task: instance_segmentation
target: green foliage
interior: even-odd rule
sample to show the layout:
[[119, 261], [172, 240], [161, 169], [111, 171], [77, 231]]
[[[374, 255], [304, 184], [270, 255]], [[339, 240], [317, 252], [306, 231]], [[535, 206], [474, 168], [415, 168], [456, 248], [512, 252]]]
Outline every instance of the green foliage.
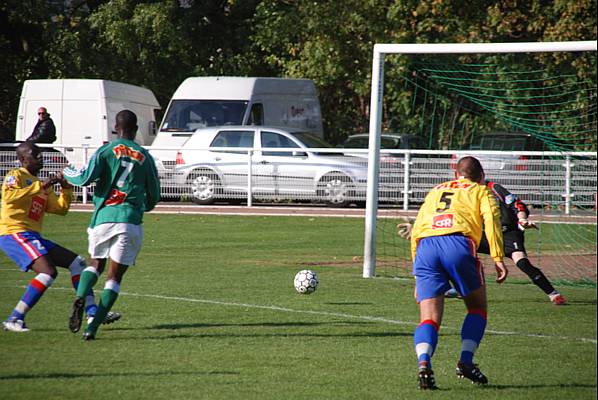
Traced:
[[[0, 122], [14, 129], [20, 90], [23, 80], [37, 78], [103, 78], [145, 86], [154, 91], [163, 107], [182, 80], [188, 76], [211, 75], [306, 77], [315, 80], [319, 91], [327, 138], [335, 144], [350, 134], [368, 130], [372, 48], [374, 43], [431, 43], [596, 40], [596, 1], [553, 0], [509, 1], [469, 0], [466, 7], [458, 0], [378, 0], [333, 2], [256, 0], [177, 1], [104, 0], [67, 2], [34, 0], [24, 1], [8, 0], [0, 3], [0, 52], [4, 57], [0, 70]], [[458, 147], [470, 141], [474, 131], [496, 128], [490, 116], [465, 108], [459, 99], [440, 95], [416, 97], [426, 92], [406, 84], [404, 74], [413, 71], [414, 63], [405, 57], [389, 57], [387, 61], [385, 99], [383, 114], [384, 129], [422, 134], [432, 148]], [[552, 64], [561, 69], [569, 70], [590, 87], [596, 87], [596, 57], [571, 58], [568, 54], [540, 54], [530, 58], [529, 67]], [[439, 129], [440, 119], [446, 123]]]

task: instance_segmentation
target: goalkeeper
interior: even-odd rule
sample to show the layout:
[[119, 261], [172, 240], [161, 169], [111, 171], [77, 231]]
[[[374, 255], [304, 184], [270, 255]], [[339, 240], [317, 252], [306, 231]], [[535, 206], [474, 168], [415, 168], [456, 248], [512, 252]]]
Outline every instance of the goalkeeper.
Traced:
[[[529, 260], [527, 256], [524, 244], [524, 231], [527, 229], [537, 229], [536, 225], [528, 219], [530, 213], [528, 207], [515, 195], [511, 193], [501, 185], [495, 182], [487, 181], [486, 186], [491, 189], [501, 209], [501, 222], [506, 256], [512, 259], [516, 266], [530, 278], [532, 282], [542, 290], [549, 298], [554, 305], [564, 305], [566, 302], [565, 298], [556, 290], [548, 279], [539, 268], [535, 267]], [[478, 248], [478, 253], [489, 254], [488, 242], [485, 236], [482, 239]]]
[[[541, 289], [549, 298], [554, 305], [566, 305], [566, 300], [553, 286], [543, 272], [529, 261], [524, 244], [524, 230], [538, 228], [529, 218], [530, 213], [526, 204], [500, 184], [492, 181], [486, 181], [486, 185], [492, 192], [500, 207], [505, 256], [511, 258], [517, 267], [529, 277], [533, 283]], [[413, 220], [397, 225], [399, 237], [410, 239]], [[488, 239], [483, 234], [477, 253], [490, 254]], [[452, 287], [446, 294], [447, 297], [458, 297], [459, 293]]]

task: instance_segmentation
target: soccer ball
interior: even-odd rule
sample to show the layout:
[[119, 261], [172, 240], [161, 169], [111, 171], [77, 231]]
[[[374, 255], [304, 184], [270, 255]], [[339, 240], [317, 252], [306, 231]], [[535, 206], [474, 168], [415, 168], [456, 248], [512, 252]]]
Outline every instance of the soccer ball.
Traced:
[[311, 294], [316, 290], [319, 283], [319, 280], [315, 272], [308, 270], [301, 270], [295, 275], [294, 282], [294, 286], [297, 292], [301, 294]]

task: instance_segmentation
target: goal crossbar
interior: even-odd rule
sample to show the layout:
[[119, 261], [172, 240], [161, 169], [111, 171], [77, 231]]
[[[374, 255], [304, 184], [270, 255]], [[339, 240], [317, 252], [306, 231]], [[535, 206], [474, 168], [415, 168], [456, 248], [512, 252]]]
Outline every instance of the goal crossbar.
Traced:
[[385, 54], [452, 54], [495, 53], [522, 53], [597, 51], [597, 40], [592, 41], [552, 42], [489, 43], [461, 43], [439, 44], [375, 44], [373, 49], [372, 74], [369, 131], [369, 146], [367, 192], [365, 221], [363, 269], [363, 278], [370, 278], [375, 276], [376, 249], [376, 219], [378, 204], [378, 181], [380, 153], [380, 140], [382, 109], [384, 60]]

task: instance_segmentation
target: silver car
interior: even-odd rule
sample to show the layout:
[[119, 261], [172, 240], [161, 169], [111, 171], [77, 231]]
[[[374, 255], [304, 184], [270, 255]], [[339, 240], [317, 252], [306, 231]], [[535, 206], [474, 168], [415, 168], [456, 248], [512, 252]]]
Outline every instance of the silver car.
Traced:
[[173, 178], [176, 184], [186, 188], [193, 202], [200, 204], [211, 204], [217, 199], [246, 198], [250, 185], [253, 198], [263, 198], [282, 200], [306, 200], [326, 203], [337, 206], [345, 206], [353, 202], [365, 199], [367, 172], [366, 160], [354, 157], [345, 156], [323, 140], [311, 133], [259, 126], [224, 126], [198, 129], [183, 146], [177, 155], [177, 164]]

